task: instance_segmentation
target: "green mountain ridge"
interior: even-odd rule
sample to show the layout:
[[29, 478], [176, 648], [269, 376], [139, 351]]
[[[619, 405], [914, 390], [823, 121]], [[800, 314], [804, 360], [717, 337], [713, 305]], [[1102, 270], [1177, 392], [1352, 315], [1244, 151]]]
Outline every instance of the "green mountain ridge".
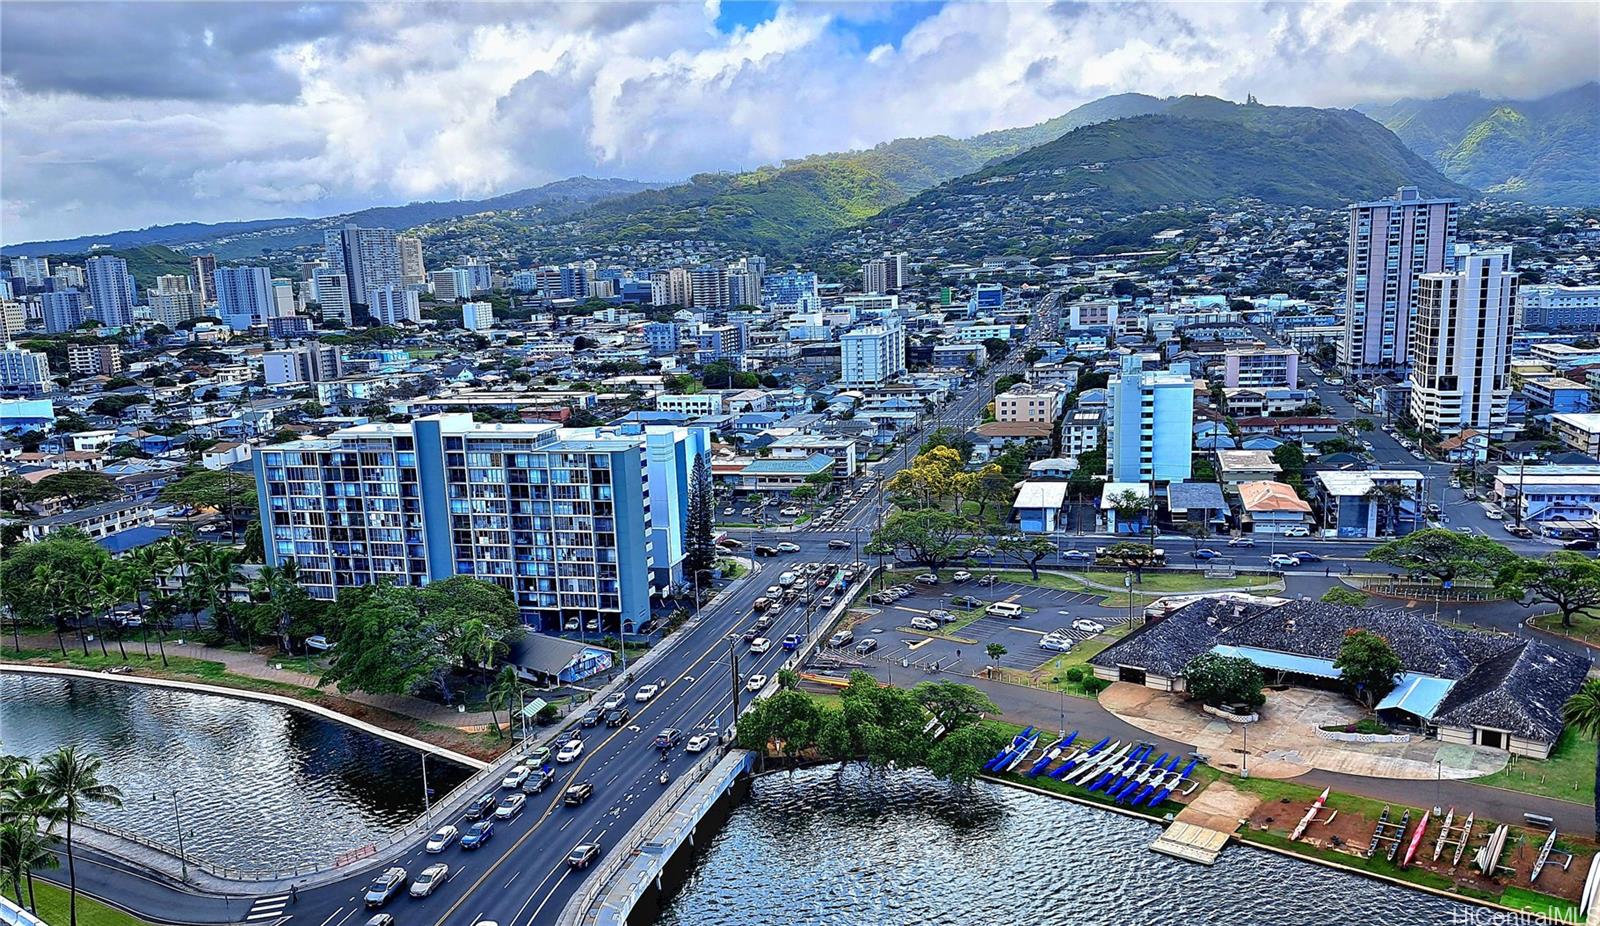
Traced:
[[1523, 200], [1539, 204], [1584, 206], [1600, 203], [1600, 83], [1592, 82], [1530, 101], [1489, 100], [1476, 93], [1461, 93], [1434, 100], [1404, 99], [1391, 104], [1363, 106], [1359, 109], [1392, 130], [1404, 143], [1439, 167], [1448, 177], [1481, 189], [1491, 197]]

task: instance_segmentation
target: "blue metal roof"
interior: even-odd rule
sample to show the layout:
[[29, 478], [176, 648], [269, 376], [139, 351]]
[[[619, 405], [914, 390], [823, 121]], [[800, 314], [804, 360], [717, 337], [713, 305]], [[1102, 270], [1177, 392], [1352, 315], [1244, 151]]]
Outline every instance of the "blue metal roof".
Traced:
[[1264, 669], [1289, 672], [1323, 678], [1335, 679], [1340, 677], [1340, 671], [1333, 667], [1332, 661], [1310, 657], [1255, 648], [1220, 644], [1212, 647], [1212, 652], [1225, 657], [1240, 657], [1248, 659]]
[[1394, 689], [1377, 705], [1376, 710], [1396, 709], [1408, 712], [1421, 718], [1430, 720], [1455, 684], [1452, 680], [1408, 673], [1402, 676]]

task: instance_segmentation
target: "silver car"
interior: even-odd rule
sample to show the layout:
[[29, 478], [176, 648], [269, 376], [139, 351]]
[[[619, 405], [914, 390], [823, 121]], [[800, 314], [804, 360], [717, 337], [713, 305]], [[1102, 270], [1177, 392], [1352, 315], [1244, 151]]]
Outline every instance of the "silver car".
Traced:
[[449, 868], [447, 864], [437, 863], [422, 870], [410, 886], [409, 893], [412, 898], [421, 898], [429, 896], [437, 887], [449, 880]]

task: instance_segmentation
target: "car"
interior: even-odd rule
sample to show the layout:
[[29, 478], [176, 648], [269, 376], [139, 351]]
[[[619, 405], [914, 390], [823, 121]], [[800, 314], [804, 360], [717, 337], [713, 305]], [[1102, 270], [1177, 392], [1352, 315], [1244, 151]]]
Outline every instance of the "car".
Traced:
[[823, 595], [819, 600], [817, 604], [821, 607], [828, 607], [834, 604], [836, 600], [835, 596], [832, 593]]
[[1562, 549], [1571, 550], [1594, 550], [1598, 547], [1596, 541], [1592, 539], [1582, 538], [1565, 542]]
[[933, 586], [939, 584], [939, 577], [933, 573], [924, 573], [916, 576], [914, 580], [916, 583], [928, 586]]
[[554, 770], [547, 768], [541, 768], [532, 771], [521, 787], [522, 792], [526, 794], [535, 794], [542, 793], [556, 778]]
[[1063, 561], [1076, 562], [1089, 562], [1093, 559], [1092, 555], [1084, 551], [1072, 549], [1061, 552], [1060, 557]]
[[735, 513], [735, 508], [731, 507], [725, 507], [722, 512], [723, 516], [733, 516]]
[[585, 781], [569, 786], [565, 792], [562, 799], [565, 806], [579, 806], [588, 800], [594, 792], [594, 786], [592, 782]]
[[827, 547], [830, 549], [850, 549], [852, 545], [850, 541], [840, 538], [836, 538], [828, 541]]
[[746, 685], [746, 690], [753, 692], [759, 691], [768, 683], [768, 675], [758, 673], [749, 676]]
[[542, 766], [547, 763], [552, 753], [550, 746], [539, 746], [529, 752], [523, 764], [532, 767], [537, 767]]
[[393, 915], [379, 912], [370, 917], [366, 922], [365, 926], [395, 926], [396, 921]]
[[802, 513], [802, 509], [797, 506], [789, 506], [780, 510], [780, 515], [787, 517], [797, 517]]
[[978, 579], [977, 584], [981, 587], [989, 587], [995, 584], [998, 580], [997, 576], [990, 574], [986, 574]]
[[796, 650], [802, 641], [801, 635], [796, 633], [792, 633], [785, 636], [782, 640], [781, 644], [783, 649], [790, 651]]
[[529, 773], [529, 769], [525, 766], [517, 766], [508, 771], [501, 781], [500, 786], [504, 788], [519, 788]]
[[447, 824], [434, 832], [425, 845], [425, 851], [430, 854], [437, 854], [443, 851], [459, 839], [460, 833], [456, 826]]
[[631, 712], [625, 707], [619, 706], [606, 712], [604, 716], [604, 722], [607, 727], [613, 729], [622, 727], [631, 717]]
[[1255, 547], [1255, 542], [1253, 538], [1245, 536], [1237, 536], [1229, 539], [1226, 544], [1230, 547]]
[[1506, 532], [1523, 539], [1528, 539], [1534, 536], [1533, 530], [1523, 525], [1515, 524], [1505, 527]]
[[697, 734], [689, 739], [685, 746], [685, 751], [691, 753], [698, 753], [702, 752], [710, 746], [714, 739], [708, 734]]
[[669, 750], [675, 747], [682, 739], [681, 731], [676, 728], [665, 728], [659, 732], [653, 741], [653, 746], [660, 750]]
[[582, 754], [584, 746], [582, 740], [574, 738], [562, 745], [556, 754], [556, 762], [564, 764], [572, 762], [579, 758]]
[[369, 887], [364, 897], [364, 905], [369, 908], [381, 907], [405, 886], [409, 876], [404, 868], [396, 866], [387, 869], [377, 876]]
[[1097, 634], [1105, 632], [1106, 628], [1102, 623], [1088, 619], [1079, 619], [1072, 622], [1073, 629], [1086, 633]]
[[1218, 551], [1208, 548], [1200, 548], [1191, 552], [1191, 557], [1198, 560], [1210, 560], [1218, 557], [1221, 555]]
[[856, 644], [855, 650], [858, 655], [867, 655], [875, 651], [879, 645], [877, 640], [868, 638], [863, 640]]
[[466, 809], [465, 815], [468, 820], [478, 820], [488, 815], [497, 803], [498, 799], [495, 793], [491, 792], [481, 795], [472, 801]]
[[486, 819], [473, 824], [461, 838], [460, 845], [463, 850], [474, 850], [479, 848], [493, 836], [494, 830], [493, 821]]
[[581, 621], [577, 618], [570, 618], [564, 622], [563, 627], [564, 630], [573, 631], [581, 630]]
[[1300, 561], [1295, 557], [1285, 554], [1274, 554], [1268, 557], [1269, 563], [1273, 566], [1279, 568], [1291, 567], [1300, 565]]
[[622, 692], [614, 692], [603, 701], [600, 707], [602, 711], [610, 711], [623, 706], [626, 702], [626, 695]]
[[748, 506], [741, 508], [739, 513], [742, 515], [750, 515], [752, 512], [752, 508]]
[[945, 609], [930, 609], [927, 615], [930, 619], [941, 623], [950, 621], [955, 619], [953, 613]]
[[985, 546], [976, 546], [971, 549], [968, 554], [970, 556], [983, 558], [992, 557], [994, 554], [993, 550]]
[[764, 597], [769, 598], [776, 598], [781, 596], [783, 589], [781, 585], [771, 585], [766, 588]]
[[414, 898], [421, 898], [430, 896], [437, 887], [449, 880], [449, 865], [442, 863], [437, 863], [423, 869], [410, 887], [409, 895]]
[[937, 631], [939, 627], [938, 621], [922, 615], [918, 615], [911, 618], [910, 622], [910, 626], [916, 629], [927, 631]]
[[586, 712], [582, 717], [580, 721], [580, 726], [584, 728], [592, 728], [596, 727], [600, 724], [602, 717], [602, 713], [597, 707]]
[[770, 648], [770, 640], [764, 637], [758, 637], [750, 642], [749, 648], [752, 653], [759, 654], [768, 652]]
[[774, 623], [774, 617], [769, 614], [764, 614], [755, 621], [754, 627], [759, 631], [763, 631]]
[[1306, 528], [1302, 526], [1291, 527], [1284, 531], [1284, 536], [1291, 537], [1310, 537], [1310, 531]]
[[1295, 551], [1288, 554], [1303, 563], [1311, 563], [1324, 561], [1322, 556], [1308, 551]]
[[641, 703], [650, 701], [660, 690], [659, 686], [652, 684], [647, 684], [640, 687], [636, 692], [634, 696], [634, 700]]
[[1057, 652], [1069, 652], [1075, 643], [1072, 638], [1058, 631], [1047, 634], [1040, 638], [1038, 645], [1044, 649]]
[[795, 553], [801, 551], [799, 545], [788, 541], [777, 543], [777, 549], [782, 553]]
[[325, 635], [317, 634], [306, 638], [304, 642], [307, 649], [319, 652], [326, 652], [334, 648], [335, 644], [329, 641]]
[[950, 603], [954, 606], [964, 608], [976, 608], [982, 605], [982, 601], [974, 596], [968, 595], [961, 595], [950, 598]]
[[773, 557], [778, 555], [778, 551], [774, 547], [767, 545], [758, 545], [753, 549], [754, 555], [762, 557]]
[[1461, 526], [1457, 528], [1458, 532], [1466, 535], [1470, 535], [1474, 532], [1472, 527], [1468, 526]]
[[818, 575], [813, 583], [815, 588], [819, 590], [827, 587], [830, 582], [830, 577], [826, 575]]
[[568, 866], [574, 869], [585, 869], [601, 854], [601, 845], [597, 842], [581, 844], [575, 847], [566, 859]]
[[898, 595], [891, 591], [886, 590], [872, 593], [869, 597], [872, 602], [883, 604], [890, 604], [898, 600]]
[[494, 810], [494, 818], [500, 820], [509, 820], [519, 815], [525, 807], [527, 797], [522, 793], [518, 792], [507, 796], [501, 804]]
[[952, 581], [960, 583], [972, 580], [972, 575], [969, 571], [963, 570], [957, 570], [952, 576]]

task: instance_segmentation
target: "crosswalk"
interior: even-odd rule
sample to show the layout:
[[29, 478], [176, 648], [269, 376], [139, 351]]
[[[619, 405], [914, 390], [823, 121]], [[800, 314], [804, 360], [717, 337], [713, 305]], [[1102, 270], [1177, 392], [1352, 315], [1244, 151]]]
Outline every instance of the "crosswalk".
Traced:
[[257, 897], [244, 918], [244, 922], [259, 922], [278, 919], [286, 916], [284, 910], [290, 898], [288, 894]]

